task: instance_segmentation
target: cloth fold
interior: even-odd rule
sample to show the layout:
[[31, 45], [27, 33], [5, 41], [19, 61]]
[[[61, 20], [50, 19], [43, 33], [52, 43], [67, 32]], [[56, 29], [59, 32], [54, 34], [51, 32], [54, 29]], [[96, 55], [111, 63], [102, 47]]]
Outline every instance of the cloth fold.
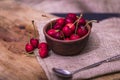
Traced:
[[[79, 55], [73, 56], [64, 56], [58, 55], [51, 51], [49, 52], [50, 56], [46, 58], [42, 59], [38, 56], [37, 55], [37, 59], [38, 61], [45, 71], [47, 76], [49, 80], [64, 80], [59, 78], [53, 73], [52, 68], [54, 67], [64, 69], [71, 71], [73, 71], [77, 69], [82, 68], [89, 65], [100, 61], [116, 55], [120, 54], [120, 22], [120, 18], [110, 18], [105, 20], [98, 22], [100, 23], [93, 23], [92, 31], [91, 32], [88, 43], [83, 52], [82, 51]], [[105, 63], [97, 67], [93, 68], [83, 71], [80, 72], [74, 75], [72, 79], [73, 80], [87, 79], [90, 78], [102, 75], [115, 72], [120, 72], [120, 60], [115, 61], [106, 63]], [[49, 20], [45, 22], [40, 22], [36, 21], [36, 26], [37, 24], [38, 31], [40, 35], [40, 39], [41, 41], [45, 41], [44, 35], [43, 32], [43, 28], [44, 26]], [[37, 50], [36, 53], [37, 54], [38, 54]]]

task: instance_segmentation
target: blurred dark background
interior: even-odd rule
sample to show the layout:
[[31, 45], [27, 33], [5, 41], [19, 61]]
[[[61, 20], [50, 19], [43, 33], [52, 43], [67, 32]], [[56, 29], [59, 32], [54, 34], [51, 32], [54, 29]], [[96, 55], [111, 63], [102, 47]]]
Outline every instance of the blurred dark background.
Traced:
[[78, 16], [80, 13], [84, 13], [84, 17], [88, 19], [97, 19], [97, 20], [99, 19], [100, 20], [111, 17], [120, 17], [120, 0], [12, 0], [15, 1], [26, 4], [37, 10], [44, 11], [44, 12], [53, 14], [58, 16], [63, 17], [68, 13], [76, 13]]

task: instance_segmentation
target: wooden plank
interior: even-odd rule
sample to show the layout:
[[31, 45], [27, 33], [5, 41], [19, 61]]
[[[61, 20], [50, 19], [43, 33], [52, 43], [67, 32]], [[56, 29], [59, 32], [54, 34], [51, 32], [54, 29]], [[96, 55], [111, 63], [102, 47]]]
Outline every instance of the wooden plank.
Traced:
[[41, 16], [41, 15], [46, 13], [40, 12], [35, 11], [24, 5], [20, 4], [10, 1], [0, 1], [0, 80], [47, 80], [47, 78], [43, 69], [39, 64], [36, 59], [35, 57], [28, 57], [24, 54], [25, 52], [24, 47], [26, 43], [27, 43], [29, 38], [28, 36], [33, 36], [33, 28], [31, 22], [31, 20], [39, 20], [41, 21], [47, 19]]

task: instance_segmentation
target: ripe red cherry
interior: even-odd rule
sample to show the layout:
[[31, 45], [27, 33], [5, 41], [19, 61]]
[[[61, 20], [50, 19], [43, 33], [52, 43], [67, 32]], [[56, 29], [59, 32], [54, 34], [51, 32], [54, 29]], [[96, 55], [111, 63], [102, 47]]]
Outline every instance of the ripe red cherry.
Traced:
[[74, 23], [74, 20], [70, 18], [65, 18], [65, 24], [70, 23]]
[[52, 29], [51, 29], [47, 31], [47, 34], [54, 38], [58, 39], [62, 39], [64, 36], [62, 32], [63, 31]]
[[44, 42], [41, 42], [40, 44], [39, 42], [38, 49], [43, 48], [49, 49], [48, 48], [48, 44]]
[[27, 43], [25, 46], [26, 53], [27, 52], [31, 52], [35, 49], [34, 48], [31, 44]]
[[52, 37], [56, 36], [54, 35], [60, 30], [51, 29], [50, 28], [47, 32], [48, 35]]
[[69, 23], [64, 26], [68, 26], [71, 30], [73, 33], [75, 30], [75, 25], [73, 23]]
[[37, 39], [31, 38], [30, 40], [30, 44], [34, 47], [32, 48], [37, 48], [39, 43], [39, 40]]
[[39, 56], [42, 58], [44, 58], [48, 56], [48, 49], [44, 48], [40, 48], [39, 51]]
[[60, 18], [56, 20], [56, 23], [62, 26], [65, 24], [65, 19], [64, 18]]
[[82, 16], [78, 22], [78, 25], [80, 26], [82, 26], [80, 25], [85, 26], [86, 22], [84, 18]]
[[81, 37], [87, 34], [88, 31], [83, 27], [79, 27], [77, 31], [77, 34]]
[[63, 26], [61, 24], [57, 23], [53, 26], [53, 29], [62, 29]]
[[81, 37], [77, 34], [73, 34], [70, 36], [70, 40], [75, 40], [80, 38]]
[[68, 13], [66, 17], [72, 19], [73, 21], [77, 20], [76, 14], [72, 13]]
[[57, 32], [54, 36], [54, 38], [59, 39], [61, 39], [59, 40], [63, 39], [64, 36], [62, 31]]
[[72, 34], [72, 30], [68, 27], [70, 26], [64, 26], [62, 30], [62, 31], [66, 37], [68, 37]]
[[68, 38], [63, 39], [66, 40], [70, 40], [70, 38], [66, 37]]

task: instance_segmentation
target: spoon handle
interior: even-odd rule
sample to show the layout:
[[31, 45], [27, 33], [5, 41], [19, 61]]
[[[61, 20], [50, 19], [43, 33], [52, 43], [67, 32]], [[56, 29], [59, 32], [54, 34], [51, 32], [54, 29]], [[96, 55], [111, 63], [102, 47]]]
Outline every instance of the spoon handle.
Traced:
[[72, 74], [74, 74], [84, 70], [96, 67], [102, 64], [102, 63], [114, 61], [120, 59], [120, 55], [116, 55], [118, 56], [114, 56], [106, 59], [98, 62], [90, 65], [77, 70], [72, 72]]
[[115, 61], [116, 60], [120, 59], [120, 55], [116, 55], [116, 56], [111, 57], [105, 60], [107, 62]]

